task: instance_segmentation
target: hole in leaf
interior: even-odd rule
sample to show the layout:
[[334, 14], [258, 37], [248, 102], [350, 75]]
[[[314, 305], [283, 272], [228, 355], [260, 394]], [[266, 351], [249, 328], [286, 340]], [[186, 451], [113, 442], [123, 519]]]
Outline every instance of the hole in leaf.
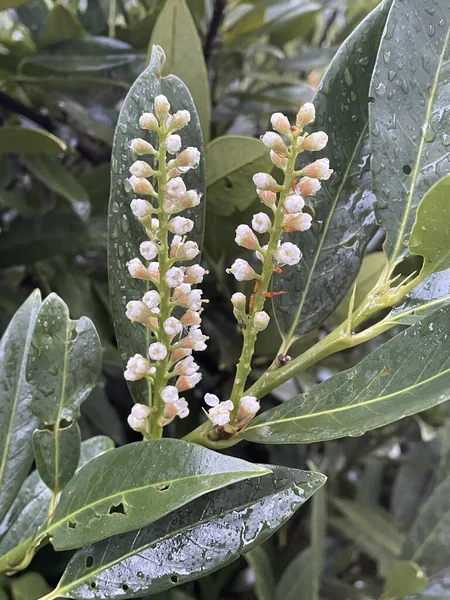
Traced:
[[404, 173], [406, 175], [410, 175], [412, 171], [411, 166], [407, 164], [402, 167], [403, 174]]
[[123, 591], [127, 591], [129, 588], [129, 586], [125, 583], [123, 583], [121, 587]]
[[93, 580], [90, 585], [91, 588], [94, 589], [96, 588], [96, 584]]
[[413, 274], [413, 273], [418, 274], [422, 268], [423, 264], [423, 257], [414, 255], [409, 255], [404, 258], [395, 268], [393, 272], [392, 278], [400, 276], [392, 285], [395, 287], [399, 285], [404, 278]]
[[69, 427], [71, 426], [73, 422], [72, 421], [68, 421], [64, 419], [61, 419], [59, 423], [59, 427], [60, 429], [64, 429]]
[[78, 335], [78, 331], [76, 327], [73, 327], [70, 332], [70, 336], [69, 341], [72, 342], [73, 342], [77, 339]]
[[68, 527], [71, 529], [75, 529], [77, 525], [77, 523], [72, 521], [69, 521], [68, 523]]
[[157, 491], [162, 492], [168, 490], [170, 487], [170, 483], [168, 484], [163, 484], [155, 487]]
[[175, 584], [178, 583], [179, 579], [178, 575], [175, 575], [175, 574], [170, 577], [170, 581]]
[[90, 555], [86, 557], [85, 564], [86, 568], [91, 568], [93, 565], [94, 561], [93, 556]]
[[345, 248], [350, 248], [354, 246], [358, 241], [357, 237], [355, 235], [353, 236], [343, 242], [342, 245]]
[[374, 97], [370, 97], [369, 95], [368, 100], [368, 102], [371, 104], [375, 102], [375, 98]]
[[229, 189], [228, 190], [233, 188], [233, 184], [231, 180], [227, 177], [225, 177], [224, 180], [224, 185], [225, 189]]
[[126, 513], [123, 503], [118, 503], [120, 504], [111, 506], [108, 512], [108, 514], [115, 514], [113, 513], [121, 514], [125, 515]]

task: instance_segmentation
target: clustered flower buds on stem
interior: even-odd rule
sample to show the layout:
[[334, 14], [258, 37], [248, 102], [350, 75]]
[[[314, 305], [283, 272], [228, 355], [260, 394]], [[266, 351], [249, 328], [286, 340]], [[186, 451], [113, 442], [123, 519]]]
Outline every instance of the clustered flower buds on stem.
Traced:
[[[182, 143], [180, 135], [176, 133], [190, 122], [190, 113], [183, 109], [171, 115], [169, 102], [165, 96], [159, 94], [154, 101], [154, 113], [144, 113], [139, 120], [140, 128], [157, 133], [158, 148], [141, 138], [131, 140], [130, 150], [137, 155], [149, 157], [150, 161], [136, 160], [131, 167], [128, 185], [138, 197], [131, 200], [131, 210], [142, 225], [148, 239], [140, 244], [140, 257], [132, 258], [127, 265], [131, 276], [148, 282], [149, 290], [139, 299], [129, 300], [126, 309], [126, 317], [146, 328], [151, 338], [146, 357], [139, 354], [129, 357], [124, 376], [129, 381], [145, 379], [153, 387], [151, 407], [140, 404], [135, 405], [128, 419], [129, 425], [147, 437], [160, 437], [162, 428], [178, 416], [184, 419], [189, 413], [188, 403], [179, 394], [192, 388], [200, 381], [199, 368], [191, 355], [193, 351], [205, 350], [207, 337], [201, 332], [202, 291], [191, 286], [202, 282], [205, 271], [200, 265], [184, 266], [183, 262], [192, 260], [200, 253], [196, 242], [186, 240], [186, 236], [193, 229], [194, 221], [178, 214], [199, 204], [201, 196], [194, 190], [187, 190], [182, 175], [199, 164], [200, 154], [197, 148], [189, 147], [180, 152]], [[150, 176], [157, 182], [156, 189], [148, 179]], [[169, 159], [167, 155], [176, 155]], [[168, 384], [173, 378], [173, 385]]]
[[321, 186], [320, 180], [328, 180], [332, 173], [328, 159], [322, 158], [296, 171], [297, 156], [304, 151], [320, 151], [326, 146], [329, 137], [323, 132], [306, 133], [303, 128], [315, 120], [315, 110], [313, 104], [308, 103], [300, 107], [294, 126], [285, 115], [278, 113], [272, 114], [271, 123], [274, 131], [266, 132], [261, 139], [265, 146], [269, 148], [272, 163], [285, 174], [281, 185], [269, 173], [256, 173], [253, 178], [259, 197], [270, 213], [262, 212], [253, 215], [251, 228], [244, 224], [237, 226], [235, 242], [241, 247], [256, 251], [256, 257], [263, 263], [259, 273], [244, 259], [238, 258], [228, 270], [239, 281], [255, 281], [254, 291], [248, 302], [246, 296], [239, 292], [232, 295], [233, 313], [243, 331], [243, 346], [230, 399], [222, 402], [215, 395], [207, 394], [204, 400], [210, 407], [208, 415], [213, 427], [209, 437], [218, 439], [225, 434], [231, 435], [250, 421], [260, 408], [256, 397], [243, 395], [250, 369], [257, 334], [268, 326], [271, 317], [263, 310], [273, 272], [295, 266], [303, 257], [297, 244], [279, 241], [283, 232], [303, 232], [311, 228], [312, 218], [308, 212], [303, 212], [305, 205], [304, 197], [315, 195]]

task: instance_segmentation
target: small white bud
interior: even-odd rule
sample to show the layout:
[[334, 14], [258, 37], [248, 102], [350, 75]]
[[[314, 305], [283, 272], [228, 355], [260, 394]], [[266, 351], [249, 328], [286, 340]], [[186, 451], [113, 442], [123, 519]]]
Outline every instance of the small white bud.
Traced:
[[149, 143], [141, 138], [134, 138], [130, 143], [130, 147], [131, 151], [139, 155], [156, 154], [155, 148]]
[[167, 353], [167, 348], [162, 344], [158, 342], [157, 342], [150, 344], [148, 354], [149, 352], [149, 357], [153, 360], [157, 361], [158, 360], [163, 360], [166, 358], [168, 351]]
[[300, 179], [296, 187], [296, 191], [298, 191], [301, 195], [303, 197], [314, 195], [320, 190], [321, 186], [320, 181], [317, 179], [305, 176]]
[[138, 198], [132, 200], [130, 206], [133, 213], [137, 218], [144, 218], [151, 215], [153, 212], [153, 206], [147, 201], [143, 199]]
[[245, 424], [249, 422], [260, 409], [260, 405], [256, 397], [252, 396], [245, 396], [241, 398], [237, 415], [236, 424], [237, 428], [242, 428]]
[[192, 356], [188, 356], [182, 360], [175, 366], [174, 373], [178, 375], [186, 375], [190, 376], [197, 372], [199, 369], [198, 365], [194, 360]]
[[161, 125], [164, 123], [170, 109], [170, 104], [166, 96], [161, 94], [156, 96], [154, 100], [154, 106], [155, 112], [160, 121]]
[[169, 231], [175, 234], [181, 235], [185, 235], [193, 229], [194, 223], [192, 220], [179, 216], [177, 216], [169, 221], [168, 226]]
[[301, 174], [310, 177], [324, 180], [328, 180], [333, 172], [333, 170], [329, 168], [329, 161], [326, 157], [321, 159], [319, 159], [308, 165], [301, 170]]
[[272, 226], [271, 221], [267, 214], [261, 212], [254, 215], [252, 219], [252, 227], [255, 232], [262, 234], [268, 232]]
[[283, 218], [283, 230], [287, 232], [300, 231], [305, 231], [311, 228], [312, 222], [312, 218], [310, 214], [306, 213], [296, 213], [292, 214], [285, 214]]
[[174, 403], [177, 409], [177, 413], [180, 419], [186, 418], [189, 414], [189, 410], [187, 401], [183, 398]]
[[184, 167], [195, 168], [199, 164], [201, 155], [198, 149], [194, 147], [188, 147], [180, 153], [176, 159], [175, 163], [177, 167], [184, 168]]
[[150, 241], [145, 241], [140, 244], [140, 254], [147, 260], [152, 260], [157, 256], [158, 252], [158, 247], [154, 242]]
[[234, 407], [233, 403], [230, 400], [220, 402], [211, 408], [208, 413], [209, 418], [214, 426], [223, 426], [230, 422], [231, 415], [230, 414]]
[[305, 204], [304, 199], [298, 194], [292, 194], [287, 196], [283, 204], [283, 210], [287, 213], [296, 213], [301, 212]]
[[242, 224], [236, 228], [235, 243], [240, 246], [251, 250], [255, 250], [259, 247], [259, 243], [257, 237], [248, 225]]
[[274, 259], [279, 266], [287, 265], [291, 266], [297, 264], [300, 260], [302, 255], [298, 247], [294, 244], [290, 242], [285, 242], [278, 247], [274, 254]]
[[184, 283], [201, 283], [203, 280], [205, 274], [209, 272], [199, 265], [194, 265], [189, 267], [185, 270]]
[[172, 119], [170, 125], [170, 129], [174, 131], [181, 129], [187, 125], [190, 121], [191, 116], [188, 110], [180, 110], [173, 114]]
[[184, 269], [177, 267], [172, 267], [167, 271], [165, 279], [166, 283], [170, 286], [168, 287], [174, 288], [183, 284], [184, 280]]
[[270, 153], [270, 158], [272, 163], [278, 168], [284, 171], [287, 165], [288, 161], [287, 157], [283, 156], [279, 154], [273, 150], [271, 150]]
[[299, 110], [296, 117], [296, 123], [297, 127], [302, 128], [311, 123], [315, 120], [315, 106], [311, 103], [305, 103]]
[[153, 113], [143, 113], [139, 119], [139, 124], [141, 128], [153, 131], [156, 131], [158, 128], [158, 123], [157, 119]]
[[272, 191], [277, 189], [278, 185], [276, 181], [273, 177], [266, 173], [256, 173], [253, 177], [253, 181], [256, 186], [258, 190], [270, 190]]
[[149, 273], [147, 269], [139, 258], [134, 258], [127, 263], [127, 267], [130, 274], [133, 278], [139, 279], [150, 280], [151, 278]]
[[170, 258], [182, 261], [185, 260], [191, 260], [197, 256], [200, 251], [196, 242], [191, 241], [183, 242], [181, 236], [175, 235], [171, 243]]
[[200, 314], [198, 312], [191, 310], [193, 309], [188, 309], [185, 313], [181, 318], [181, 322], [183, 326], [190, 327], [199, 325], [201, 322]]
[[286, 146], [283, 140], [279, 134], [272, 132], [267, 131], [261, 138], [264, 145], [270, 149], [275, 151], [278, 154], [284, 155], [287, 150]]
[[148, 177], [152, 176], [154, 172], [151, 166], [147, 162], [143, 161], [135, 161], [129, 169], [131, 174], [137, 177]]
[[260, 198], [265, 205], [273, 209], [277, 198], [277, 194], [276, 193], [272, 191], [264, 190], [257, 189], [257, 193]]
[[236, 309], [241, 312], [245, 313], [246, 307], [246, 301], [247, 301], [246, 297], [243, 293], [237, 292], [231, 296], [231, 301], [235, 309]]
[[176, 198], [180, 198], [186, 194], [186, 187], [183, 180], [179, 177], [175, 177], [167, 183], [166, 189], [169, 196]]
[[288, 118], [283, 114], [278, 112], [271, 115], [271, 122], [273, 129], [282, 134], [286, 135], [290, 133], [290, 123]]
[[227, 271], [228, 273], [233, 274], [237, 281], [247, 281], [252, 280], [256, 278], [256, 273], [252, 267], [250, 266], [248, 262], [242, 259], [238, 258], [234, 262], [231, 267]]
[[170, 317], [164, 322], [163, 326], [166, 333], [171, 336], [177, 335], [182, 332], [183, 328], [183, 326], [179, 320], [174, 317]]
[[147, 306], [141, 301], [129, 301], [126, 306], [126, 315], [129, 320], [136, 322], [144, 323], [151, 317], [151, 313]]
[[306, 137], [302, 144], [302, 149], [310, 151], [319, 151], [323, 149], [327, 145], [328, 139], [328, 135], [324, 132], [318, 131], [320, 132], [315, 132]]
[[145, 293], [142, 299], [144, 304], [150, 309], [155, 309], [153, 308], [159, 307], [158, 306], [160, 302], [160, 297], [159, 293], [155, 290], [150, 290]]
[[131, 414], [137, 419], [141, 419], [139, 420], [146, 419], [150, 414], [150, 409], [148, 406], [138, 403], [136, 403], [131, 410]]
[[148, 272], [151, 280], [158, 281], [159, 279], [159, 263], [157, 262], [152, 262], [148, 265], [147, 270]]
[[217, 395], [209, 393], [206, 393], [204, 397], [205, 402], [208, 406], [213, 407], [218, 405], [220, 401]]
[[262, 331], [266, 329], [269, 323], [270, 319], [269, 315], [264, 311], [259, 311], [261, 312], [256, 312], [254, 318], [254, 324], [255, 328], [259, 331]]
[[146, 428], [146, 420], [142, 419], [138, 419], [131, 414], [127, 417], [127, 421], [131, 429], [132, 429], [138, 432], [144, 432]]
[[144, 195], [151, 195], [155, 196], [156, 194], [154, 189], [151, 183], [146, 179], [142, 177], [137, 177], [133, 175], [127, 180], [130, 185], [135, 193], [138, 193]]
[[150, 365], [149, 361], [140, 354], [136, 354], [128, 360], [124, 374], [125, 379], [129, 381], [136, 381], [144, 377], [149, 374]]
[[178, 378], [176, 382], [176, 386], [179, 392], [182, 392], [194, 388], [199, 382], [202, 378], [202, 375], [199, 373], [195, 373], [191, 375], [182, 375]]
[[175, 386], [169, 385], [164, 388], [161, 392], [161, 398], [165, 404], [173, 403], [177, 401], [179, 399], [179, 395], [178, 390]]
[[180, 150], [181, 146], [181, 139], [179, 135], [177, 134], [172, 134], [167, 137], [166, 143], [166, 147], [167, 151], [171, 154], [174, 154]]

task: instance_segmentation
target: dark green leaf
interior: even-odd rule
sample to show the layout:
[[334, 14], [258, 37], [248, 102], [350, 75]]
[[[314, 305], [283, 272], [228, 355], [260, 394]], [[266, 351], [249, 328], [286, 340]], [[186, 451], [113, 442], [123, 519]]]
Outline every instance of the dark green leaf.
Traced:
[[334, 309], [344, 297], [358, 273], [367, 243], [374, 234], [373, 195], [370, 188], [370, 179], [368, 131], [368, 92], [372, 70], [390, 2], [386, 0], [366, 18], [344, 43], [328, 68], [314, 100], [317, 118], [313, 129], [323, 129], [329, 136], [330, 140], [326, 149], [304, 160], [328, 157], [335, 172], [329, 181], [324, 182], [314, 201], [316, 215], [312, 229], [307, 232], [288, 234], [284, 238], [299, 245], [304, 256], [296, 268], [285, 268], [283, 274], [274, 276], [274, 290], [286, 292], [273, 298], [276, 319], [284, 340], [283, 349], [287, 349], [296, 337], [317, 327]]
[[1, 0], [0, 3], [0, 9], [1, 11], [6, 10], [11, 8], [15, 8], [21, 5], [21, 4], [25, 4], [30, 0]]
[[37, 52], [26, 57], [23, 63], [35, 65], [50, 71], [65, 73], [77, 73], [94, 72], [119, 67], [132, 62], [142, 57], [130, 45], [120, 41], [104, 37], [91, 37], [62, 42], [48, 49]]
[[75, 177], [66, 168], [62, 166], [58, 160], [52, 157], [36, 156], [21, 159], [23, 163], [30, 172], [49, 189], [61, 196], [69, 202], [73, 209], [84, 221], [88, 219], [90, 211], [90, 203], [89, 198], [85, 190]]
[[100, 340], [93, 324], [88, 318], [82, 317], [77, 321], [70, 321], [67, 305], [53, 292], [43, 302], [39, 312], [33, 334], [27, 367], [27, 377], [32, 394], [31, 409], [43, 429], [36, 432], [33, 438], [33, 443], [37, 466], [45, 483], [55, 491], [60, 491], [75, 472], [79, 457], [80, 434], [75, 422], [79, 415], [80, 406], [98, 382], [102, 361]]
[[83, 548], [71, 560], [55, 593], [70, 598], [90, 597], [94, 588], [97, 594], [110, 598], [130, 598], [142, 596], [147, 593], [154, 594], [179, 584], [199, 578], [224, 566], [263, 542], [287, 520], [325, 481], [325, 477], [317, 473], [310, 473], [282, 467], [270, 467], [274, 472], [261, 478], [243, 481], [214, 493], [202, 496], [175, 514], [170, 514], [151, 526]]
[[448, 134], [450, 123], [450, 114], [446, 109], [450, 103], [450, 88], [448, 74], [450, 22], [448, 18], [448, 0], [436, 0], [430, 10], [422, 0], [395, 0], [389, 15], [374, 71], [370, 94], [374, 101], [370, 106], [373, 190], [377, 198], [376, 212], [379, 223], [386, 229], [387, 239], [384, 248], [392, 265], [407, 253], [409, 237], [414, 223], [416, 210], [425, 192], [439, 179], [447, 173], [450, 148]]
[[77, 15], [70, 6], [66, 6], [62, 4], [56, 4], [49, 10], [45, 24], [38, 41], [40, 47], [50, 46], [52, 45], [82, 37], [85, 33]]
[[44, 578], [39, 573], [30, 571], [13, 580], [11, 584], [11, 592], [14, 600], [37, 600], [52, 590]]
[[197, 497], [211, 491], [250, 477], [256, 477], [269, 472], [266, 468], [213, 452], [202, 447], [175, 439], [164, 439], [159, 441], [133, 443], [115, 450], [91, 461], [77, 473], [65, 488], [56, 509], [50, 529], [54, 546], [58, 550], [76, 548], [112, 535], [132, 530], [153, 522]]
[[[124, 361], [137, 352], [146, 355], [149, 343], [148, 332], [125, 317], [125, 306], [127, 301], [140, 299], [147, 289], [147, 283], [130, 277], [126, 265], [128, 261], [139, 255], [139, 245], [145, 239], [143, 229], [130, 210], [129, 205], [133, 196], [125, 190], [124, 181], [129, 175], [129, 168], [135, 159], [128, 146], [133, 138], [147, 136], [147, 140], [156, 145], [155, 136], [150, 131], [148, 135], [139, 127], [138, 120], [142, 112], [151, 112], [153, 108], [153, 98], [161, 92], [168, 98], [173, 110], [186, 109], [191, 112], [190, 124], [181, 131], [183, 146], [195, 146], [200, 150], [202, 157], [198, 167], [186, 173], [184, 180], [188, 189], [194, 189], [205, 196], [204, 173], [204, 153], [199, 120], [189, 91], [177, 77], [171, 75], [161, 79], [160, 75], [164, 61], [164, 56], [160, 48], [155, 47], [149, 67], [135, 82], [124, 102], [119, 118], [114, 140], [111, 167], [111, 192], [109, 210], [109, 275], [111, 302], [119, 348]], [[197, 207], [185, 211], [183, 215], [192, 219], [195, 225], [189, 237], [202, 247], [204, 220], [205, 202], [201, 202]], [[136, 402], [148, 404], [148, 384], [142, 380], [129, 385]]]
[[420, 593], [428, 586], [428, 578], [419, 566], [415, 563], [408, 561], [398, 561], [388, 571], [385, 582], [383, 594], [380, 600], [391, 600], [400, 599], [405, 596]]
[[[38, 471], [33, 471], [24, 482], [11, 507], [0, 526], [0, 556], [4, 556], [23, 541], [33, 536], [46, 519], [52, 494], [50, 490], [40, 478]], [[90, 460], [114, 448], [114, 441], [104, 436], [97, 436], [81, 443], [81, 452], [78, 469]]]
[[291, 561], [282, 574], [280, 581], [278, 583], [276, 591], [276, 600], [311, 600], [313, 592], [313, 586], [311, 578], [311, 571], [313, 564], [312, 552], [310, 546], [302, 551]]
[[273, 600], [275, 589], [275, 582], [271, 563], [266, 553], [262, 547], [258, 546], [245, 554], [244, 556], [252, 570], [254, 574], [255, 580], [254, 589], [257, 600]]
[[311, 530], [311, 556], [312, 560], [311, 579], [311, 588], [312, 586], [311, 600], [319, 600], [320, 596], [321, 580], [325, 562], [326, 535], [327, 517], [327, 504], [326, 489], [324, 485], [314, 496], [312, 500], [312, 505], [311, 522], [310, 526]]
[[336, 375], [302, 395], [285, 402], [282, 406], [270, 410], [255, 418], [240, 434], [244, 439], [262, 443], [308, 443], [348, 436], [356, 436], [439, 404], [450, 399], [450, 338], [448, 331], [450, 324], [450, 306], [440, 309], [395, 337], [376, 350], [354, 367]]
[[432, 576], [442, 569], [448, 567], [450, 560], [450, 475], [435, 488], [432, 494], [422, 506], [405, 540], [402, 553], [402, 558], [418, 563], [426, 572], [428, 576]]
[[43, 130], [37, 129], [17, 127], [0, 127], [0, 155], [19, 153], [27, 155], [55, 155], [67, 150], [67, 146], [65, 142], [53, 135]]
[[34, 327], [41, 300], [40, 294], [37, 289], [28, 299], [17, 312], [11, 321], [0, 342], [0, 521], [5, 516], [29, 470], [33, 460], [31, 437], [32, 432], [37, 425], [37, 421], [30, 411], [30, 389], [25, 377], [25, 371]]
[[193, 19], [185, 0], [167, 0], [156, 22], [153, 30], [149, 48], [155, 45], [161, 46], [166, 54], [167, 60], [163, 70], [164, 75], [172, 74], [178, 76], [189, 89], [198, 112], [205, 142], [208, 142], [211, 116], [211, 105], [209, 80], [200, 39]]
[[450, 267], [450, 227], [449, 223], [450, 215], [449, 203], [450, 193], [450, 175], [449, 173], [432, 186], [425, 194], [418, 207], [415, 222], [412, 229], [409, 245], [410, 252], [424, 257], [422, 272], [427, 274], [437, 271], [441, 271]]

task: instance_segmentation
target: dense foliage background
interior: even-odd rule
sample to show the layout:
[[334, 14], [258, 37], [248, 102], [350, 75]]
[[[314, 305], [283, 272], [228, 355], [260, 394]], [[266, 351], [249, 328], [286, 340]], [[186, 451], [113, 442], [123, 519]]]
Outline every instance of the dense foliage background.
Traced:
[[[311, 100], [322, 75], [339, 46], [376, 4], [378, 0], [260, 0], [256, 2], [191, 0], [181, 6], [177, 19], [168, 18], [171, 0], [72, 0], [64, 4], [45, 0], [0, 0], [0, 122], [0, 334], [13, 314], [36, 286], [45, 295], [55, 291], [67, 303], [72, 318], [89, 315], [99, 332], [104, 350], [103, 380], [84, 404], [80, 423], [83, 439], [104, 433], [120, 445], [139, 438], [125, 423], [132, 405], [115, 342], [108, 295], [106, 261], [106, 228], [112, 138], [121, 104], [132, 83], [145, 66], [147, 50], [153, 42], [175, 50], [169, 56], [170, 69], [189, 85], [203, 123], [205, 142], [225, 135], [257, 137], [267, 129], [270, 114], [279, 110], [292, 117], [303, 102]], [[358, 437], [310, 445], [251, 445], [245, 442], [227, 452], [254, 461], [321, 470], [330, 479], [307, 509], [300, 512], [259, 550], [210, 576], [160, 596], [171, 600], [244, 598], [312, 600], [319, 597], [331, 600], [379, 598], [385, 575], [401, 551], [404, 534], [418, 516], [419, 507], [450, 465], [450, 409], [445, 405]], [[207, 207], [204, 261], [210, 272], [203, 289], [210, 302], [204, 313], [205, 332], [211, 337], [209, 352], [199, 357], [204, 379], [192, 394], [190, 418], [174, 424], [178, 438], [197, 425], [205, 391], [227, 398], [240, 350], [240, 336], [231, 313], [230, 295], [237, 288], [224, 269], [238, 253], [233, 241], [236, 224], [246, 222], [258, 204], [251, 178], [252, 173], [269, 168], [267, 154], [259, 142], [231, 139], [224, 145], [207, 147]], [[270, 408], [355, 363], [396, 332], [397, 328], [362, 346], [335, 355], [275, 390], [263, 400], [263, 408]], [[383, 265], [381, 250], [384, 233], [375, 230], [359, 278], [358, 295], [371, 288]], [[71, 553], [54, 554], [46, 547], [29, 568], [55, 585]], [[262, 371], [278, 351], [281, 341], [274, 322], [258, 339], [256, 366]], [[316, 341], [345, 317], [346, 300], [322, 325], [297, 342], [294, 354]], [[40, 597], [46, 582], [30, 574], [12, 584], [13, 599]], [[450, 598], [449, 574], [444, 569], [442, 594], [432, 598]], [[221, 161], [232, 159], [227, 173]], [[444, 526], [439, 535], [450, 536]]]

